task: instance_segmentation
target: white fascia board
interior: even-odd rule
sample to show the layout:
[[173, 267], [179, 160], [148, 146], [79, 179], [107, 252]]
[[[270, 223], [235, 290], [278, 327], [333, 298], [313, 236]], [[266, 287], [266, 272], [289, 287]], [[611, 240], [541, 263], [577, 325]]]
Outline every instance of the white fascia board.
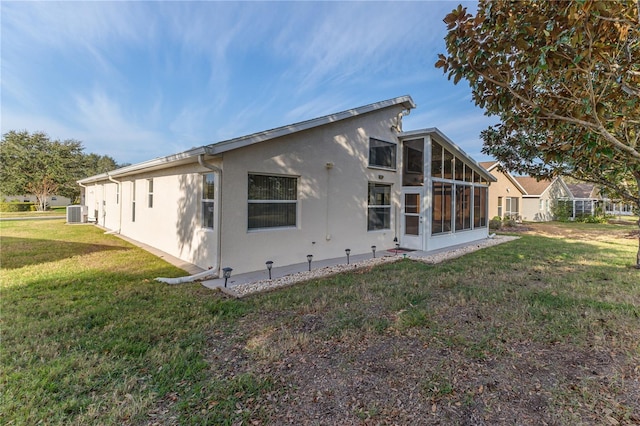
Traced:
[[520, 190], [523, 195], [528, 195], [527, 191], [522, 186], [509, 172], [505, 172], [507, 173], [507, 175], [513, 184]]
[[228, 151], [248, 146], [257, 143], [299, 132], [360, 115], [392, 106], [397, 105], [402, 105], [408, 110], [415, 108], [417, 106], [409, 95], [404, 96], [379, 102], [337, 113], [265, 131], [224, 141], [209, 145], [206, 147], [208, 155], [218, 155]]
[[[501, 172], [504, 173], [507, 177], [520, 191], [523, 195], [527, 194], [527, 192], [511, 174], [511, 173], [505, 170], [505, 171]], [[500, 163], [499, 161], [495, 161], [490, 167], [486, 169], [487, 171], [491, 172], [491, 170], [496, 169]]]
[[506, 171], [502, 173], [505, 173], [508, 178], [520, 191], [523, 195], [528, 195], [527, 191], [522, 186], [508, 171]]
[[80, 184], [86, 184], [104, 180], [108, 180], [109, 176], [115, 178], [147, 171], [169, 167], [183, 163], [191, 162], [193, 158], [206, 153], [205, 147], [200, 147], [179, 153], [154, 159], [124, 167], [105, 173], [99, 174], [76, 181]]
[[570, 199], [573, 199], [573, 195], [572, 193], [562, 178], [558, 176], [558, 177], [554, 178], [551, 182], [540, 195], [541, 196], [547, 192], [553, 186], [556, 181], [559, 181], [559, 184], [564, 188]]
[[475, 171], [479, 172], [488, 182], [495, 182], [498, 180], [481, 166], [456, 144], [437, 128], [434, 127], [430, 128], [404, 132], [400, 133], [399, 137], [403, 139], [428, 135], [431, 136], [436, 135], [439, 143], [443, 143], [443, 145], [455, 154], [463, 158], [474, 167]]
[[573, 197], [573, 195], [571, 191], [567, 185], [564, 181], [561, 176], [559, 176], [555, 179], [559, 180], [560, 184], [564, 187], [567, 193], [572, 199]]
[[498, 166], [499, 162], [497, 161], [496, 161], [488, 168], [485, 169], [490, 172], [492, 170]]
[[88, 177], [76, 182], [80, 184], [86, 184], [108, 179], [110, 175], [114, 178], [175, 165], [189, 161], [200, 154], [215, 155], [254, 144], [327, 124], [396, 105], [402, 105], [408, 110], [416, 108], [416, 104], [409, 95], [399, 97], [374, 103], [353, 109], [281, 127], [196, 148], [180, 153], [147, 161], [118, 169], [110, 172]]

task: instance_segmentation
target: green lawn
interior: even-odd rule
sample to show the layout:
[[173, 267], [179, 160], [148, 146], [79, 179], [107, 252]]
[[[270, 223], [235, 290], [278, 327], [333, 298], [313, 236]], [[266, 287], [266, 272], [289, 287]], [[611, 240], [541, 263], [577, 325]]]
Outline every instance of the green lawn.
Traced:
[[485, 249], [436, 266], [406, 261], [341, 275], [238, 301], [196, 284], [170, 286], [153, 282], [155, 276], [180, 276], [184, 272], [92, 225], [66, 225], [61, 220], [0, 222], [1, 239], [0, 302], [2, 397], [0, 401], [0, 424], [240, 424], [306, 424], [480, 424], [640, 424], [640, 272], [632, 268], [638, 243], [630, 234], [637, 228], [630, 225], [572, 224], [539, 224], [516, 241]]

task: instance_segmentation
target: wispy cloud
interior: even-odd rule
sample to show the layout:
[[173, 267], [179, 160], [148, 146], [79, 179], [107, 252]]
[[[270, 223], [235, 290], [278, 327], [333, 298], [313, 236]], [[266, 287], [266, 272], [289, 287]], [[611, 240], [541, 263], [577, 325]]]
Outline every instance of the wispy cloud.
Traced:
[[[302, 13], [293, 19], [289, 19], [290, 24], [285, 27], [278, 36], [278, 44], [286, 47], [285, 53], [293, 59], [293, 65], [288, 75], [299, 79], [298, 92], [311, 91], [321, 85], [374, 74], [404, 74], [403, 65], [407, 59], [407, 55], [415, 55], [416, 45], [424, 45], [425, 55], [428, 47], [439, 37], [439, 32], [429, 31], [429, 26], [425, 24], [425, 16], [420, 13], [420, 4], [414, 4], [411, 9], [397, 3], [377, 3], [373, 9], [370, 4], [359, 2], [347, 3], [324, 3], [320, 11], [313, 9], [313, 15]], [[432, 13], [433, 5], [425, 5], [423, 14]]]
[[[411, 94], [420, 107], [406, 120], [421, 119], [414, 127], [437, 126], [463, 129], [482, 112], [458, 101], [469, 92], [454, 87], [433, 66], [435, 53], [443, 49], [441, 20], [458, 2], [22, 2], [2, 2], [2, 132], [18, 128], [58, 133], [57, 138], [79, 138], [91, 152], [110, 152], [120, 161], [142, 161], [150, 156], [165, 155], [203, 143], [210, 143], [327, 114], [400, 95]], [[451, 116], [465, 116], [472, 109], [468, 119], [449, 124]]]

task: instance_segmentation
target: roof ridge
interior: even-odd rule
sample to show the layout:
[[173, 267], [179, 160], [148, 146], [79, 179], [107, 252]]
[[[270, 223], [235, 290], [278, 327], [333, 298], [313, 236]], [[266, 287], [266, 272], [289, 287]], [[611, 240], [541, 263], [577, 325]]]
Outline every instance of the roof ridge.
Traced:
[[416, 105], [410, 95], [406, 95], [372, 103], [358, 107], [310, 119], [238, 137], [206, 145], [205, 147], [210, 155], [216, 155], [234, 149], [301, 131], [310, 129], [325, 124], [338, 121], [392, 106], [404, 104], [407, 110], [414, 109]]

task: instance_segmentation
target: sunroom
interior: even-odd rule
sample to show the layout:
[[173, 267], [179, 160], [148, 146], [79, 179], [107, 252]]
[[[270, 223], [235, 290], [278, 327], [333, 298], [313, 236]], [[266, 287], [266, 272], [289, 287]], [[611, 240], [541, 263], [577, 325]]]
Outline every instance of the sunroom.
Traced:
[[487, 172], [437, 129], [428, 129], [403, 133], [399, 138], [402, 150], [400, 243], [403, 248], [417, 250], [430, 251], [465, 243], [486, 237], [488, 233], [488, 190], [490, 182], [495, 182], [495, 178]]

